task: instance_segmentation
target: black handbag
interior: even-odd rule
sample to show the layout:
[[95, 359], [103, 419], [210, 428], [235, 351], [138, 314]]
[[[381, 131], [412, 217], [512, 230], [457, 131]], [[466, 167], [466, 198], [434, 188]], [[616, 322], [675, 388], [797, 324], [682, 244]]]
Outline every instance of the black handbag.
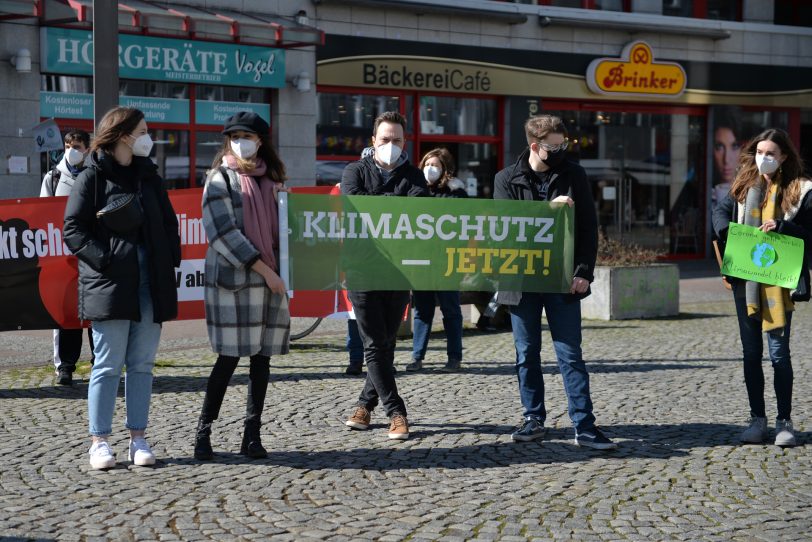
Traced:
[[108, 199], [107, 205], [97, 211], [96, 214], [97, 219], [108, 229], [114, 233], [121, 235], [129, 234], [139, 229], [142, 225], [144, 221], [144, 214], [140, 200], [140, 181], [138, 193], [124, 193], [111, 195]]

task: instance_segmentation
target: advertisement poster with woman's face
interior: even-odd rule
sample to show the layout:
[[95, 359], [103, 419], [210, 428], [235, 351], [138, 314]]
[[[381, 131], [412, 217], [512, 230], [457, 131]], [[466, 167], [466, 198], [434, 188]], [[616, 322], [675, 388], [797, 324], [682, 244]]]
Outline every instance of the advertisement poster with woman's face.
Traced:
[[745, 110], [736, 106], [713, 106], [711, 110], [712, 141], [710, 145], [713, 167], [711, 201], [714, 206], [725, 198], [731, 187], [737, 171], [740, 152], [747, 141], [768, 127], [776, 127], [786, 129], [788, 122], [788, 113], [779, 111], [761, 111]]

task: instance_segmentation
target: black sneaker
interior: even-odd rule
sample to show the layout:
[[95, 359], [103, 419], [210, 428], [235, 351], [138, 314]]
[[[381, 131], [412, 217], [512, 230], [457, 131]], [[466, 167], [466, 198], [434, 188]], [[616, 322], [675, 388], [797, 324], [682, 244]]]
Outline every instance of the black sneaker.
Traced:
[[72, 372], [68, 370], [64, 369], [57, 369], [57, 383], [62, 386], [73, 386]]
[[446, 364], [442, 367], [438, 369], [440, 372], [449, 373], [457, 372], [461, 371], [461, 360], [457, 360], [449, 359]]
[[357, 376], [362, 374], [362, 370], [363, 362], [350, 362], [345, 371], [345, 374], [351, 376]]
[[414, 372], [419, 371], [423, 369], [422, 360], [413, 359], [411, 363], [410, 363], [405, 366], [405, 370], [408, 372]]
[[512, 433], [511, 438], [514, 442], [526, 442], [536, 440], [542, 438], [545, 432], [542, 421], [535, 418], [529, 417], [524, 419], [522, 423], [516, 431]]
[[578, 446], [587, 447], [600, 450], [608, 450], [617, 448], [617, 444], [608, 439], [597, 427], [594, 427], [579, 434], [576, 430], [575, 443]]

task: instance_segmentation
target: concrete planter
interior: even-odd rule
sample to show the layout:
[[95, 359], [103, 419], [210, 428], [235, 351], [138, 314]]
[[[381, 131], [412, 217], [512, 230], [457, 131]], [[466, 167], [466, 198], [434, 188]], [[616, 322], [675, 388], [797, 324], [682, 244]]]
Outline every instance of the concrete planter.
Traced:
[[679, 311], [679, 275], [678, 266], [674, 264], [657, 264], [648, 266], [616, 267], [596, 266], [595, 279], [591, 286], [592, 293], [581, 302], [582, 317], [590, 319], [615, 320], [678, 315]]

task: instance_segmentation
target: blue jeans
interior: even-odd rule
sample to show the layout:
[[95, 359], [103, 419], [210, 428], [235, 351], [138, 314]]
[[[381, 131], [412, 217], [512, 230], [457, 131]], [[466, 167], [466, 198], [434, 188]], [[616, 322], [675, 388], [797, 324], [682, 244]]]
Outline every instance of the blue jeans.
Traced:
[[414, 312], [413, 351], [412, 358], [421, 362], [425, 357], [437, 300], [443, 315], [443, 324], [446, 334], [447, 344], [446, 348], [448, 360], [462, 361], [462, 315], [460, 305], [460, 296], [459, 291], [421, 292], [416, 290], [413, 294]]
[[523, 293], [519, 305], [510, 307], [514, 341], [516, 350], [516, 368], [521, 399], [525, 417], [533, 417], [545, 422], [546, 410], [544, 404], [544, 386], [540, 359], [541, 341], [541, 312], [545, 309], [554, 347], [568, 400], [568, 412], [577, 432], [582, 432], [593, 428], [595, 423], [589, 385], [589, 376], [582, 357], [580, 301], [569, 301], [566, 294]]
[[349, 354], [349, 363], [355, 365], [362, 365], [364, 360], [364, 346], [358, 328], [357, 320], [352, 319], [348, 319], [346, 345], [347, 350]]
[[[743, 352], [743, 367], [751, 414], [754, 417], [766, 417], [764, 394], [764, 376], [762, 367], [763, 343], [762, 320], [747, 316], [744, 282], [734, 284], [734, 297]], [[777, 402], [777, 419], [789, 420], [791, 416], [793, 373], [790, 354], [790, 337], [792, 312], [786, 312], [786, 326], [781, 330], [772, 331], [767, 334], [768, 349], [774, 373], [774, 386]]]
[[125, 379], [126, 427], [131, 430], [145, 430], [147, 426], [153, 378], [152, 372], [161, 334], [161, 325], [153, 321], [153, 311], [149, 280], [149, 272], [145, 250], [138, 247], [140, 281], [139, 294], [140, 321], [118, 320], [92, 321], [95, 363], [91, 372], [88, 393], [89, 433], [94, 436], [106, 436], [112, 433], [112, 421], [116, 398], [123, 367], [127, 367]]

